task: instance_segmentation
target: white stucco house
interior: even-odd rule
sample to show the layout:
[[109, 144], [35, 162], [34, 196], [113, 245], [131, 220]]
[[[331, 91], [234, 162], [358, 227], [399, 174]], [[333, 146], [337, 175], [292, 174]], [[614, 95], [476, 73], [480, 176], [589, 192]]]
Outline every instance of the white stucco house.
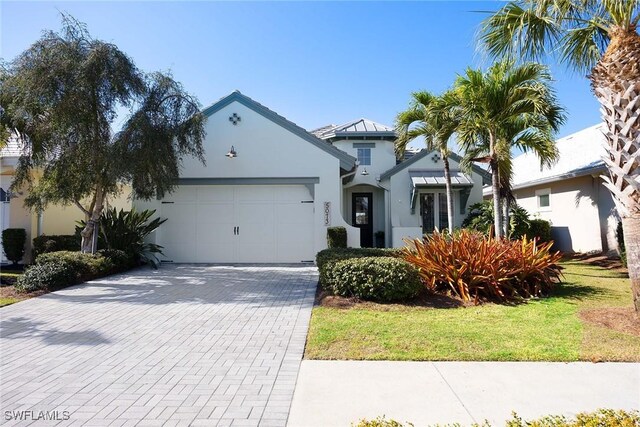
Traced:
[[[133, 202], [137, 209], [156, 209], [159, 216], [168, 220], [155, 234], [154, 241], [164, 247], [165, 261], [174, 262], [241, 263], [293, 263], [313, 261], [316, 253], [326, 247], [326, 231], [328, 226], [345, 226], [348, 232], [348, 244], [353, 247], [373, 246], [375, 232], [384, 232], [385, 246], [401, 246], [403, 237], [416, 237], [446, 223], [442, 161], [437, 153], [424, 150], [398, 164], [393, 150], [394, 130], [363, 118], [340, 126], [328, 126], [309, 132], [237, 91], [206, 108], [205, 166], [194, 159], [185, 159], [176, 191], [159, 200]], [[466, 215], [467, 206], [482, 200], [482, 185], [489, 180], [484, 170], [475, 167], [469, 175], [459, 171], [459, 157], [453, 155], [451, 161], [454, 178], [456, 224], [460, 224]]]
[[[538, 217], [551, 222], [552, 237], [558, 250], [565, 252], [617, 252], [616, 228], [619, 218], [610, 192], [602, 184], [601, 175], [607, 173], [602, 157], [606, 154], [604, 148], [604, 137], [599, 124], [560, 139], [556, 143], [560, 155], [557, 163], [550, 168], [540, 168], [540, 162], [534, 154], [529, 152], [516, 157], [513, 162], [514, 177], [513, 182], [513, 190], [518, 204], [527, 210], [532, 217]], [[484, 189], [485, 198], [491, 197], [491, 187]]]

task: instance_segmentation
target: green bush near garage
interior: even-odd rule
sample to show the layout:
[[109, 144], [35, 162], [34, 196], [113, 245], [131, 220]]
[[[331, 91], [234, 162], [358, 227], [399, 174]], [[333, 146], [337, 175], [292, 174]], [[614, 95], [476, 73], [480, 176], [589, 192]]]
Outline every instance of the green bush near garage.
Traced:
[[331, 227], [327, 228], [327, 240], [328, 248], [347, 248], [347, 231], [345, 227], [339, 226]]
[[368, 257], [347, 259], [325, 266], [325, 288], [335, 295], [379, 302], [389, 302], [406, 300], [416, 297], [424, 288], [417, 270], [412, 265], [401, 259], [387, 256], [381, 257]]
[[2, 231], [2, 248], [7, 258], [12, 262], [15, 267], [22, 259], [25, 253], [26, 233], [25, 229], [21, 228], [8, 228]]
[[50, 252], [38, 255], [34, 265], [26, 269], [24, 274], [16, 280], [15, 289], [23, 292], [30, 292], [38, 290], [54, 290], [127, 270], [137, 265], [136, 260], [121, 250], [102, 250], [95, 254], [67, 251]]
[[65, 261], [59, 260], [59, 261], [36, 264], [26, 269], [24, 274], [18, 278], [15, 285], [15, 289], [20, 292], [31, 292], [41, 290], [54, 290], [74, 284], [78, 281], [78, 276], [76, 271], [72, 265]]
[[401, 253], [399, 249], [367, 248], [330, 248], [318, 252], [316, 256], [316, 262], [319, 272], [319, 279], [320, 283], [324, 288], [326, 273], [326, 267], [336, 262], [347, 259], [369, 257], [383, 257], [388, 256], [397, 257]]
[[60, 251], [79, 251], [80, 249], [81, 239], [79, 235], [42, 235], [33, 239], [33, 259], [35, 259], [41, 254]]

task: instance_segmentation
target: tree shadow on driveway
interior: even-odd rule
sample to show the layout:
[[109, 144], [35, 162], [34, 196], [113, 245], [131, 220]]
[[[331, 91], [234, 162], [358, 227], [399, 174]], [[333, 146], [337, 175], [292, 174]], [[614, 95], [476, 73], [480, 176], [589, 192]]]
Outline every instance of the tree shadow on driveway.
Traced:
[[13, 317], [2, 321], [0, 328], [0, 338], [7, 339], [37, 338], [41, 339], [44, 344], [51, 345], [63, 345], [92, 346], [111, 343], [110, 341], [97, 331], [88, 329], [77, 331], [66, 331], [47, 327], [45, 322], [36, 321], [23, 317]]

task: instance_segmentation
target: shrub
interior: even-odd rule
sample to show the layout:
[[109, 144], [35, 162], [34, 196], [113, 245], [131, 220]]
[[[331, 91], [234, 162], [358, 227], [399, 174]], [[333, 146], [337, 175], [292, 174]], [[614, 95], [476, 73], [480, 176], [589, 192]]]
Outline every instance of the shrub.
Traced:
[[[474, 204], [469, 207], [468, 216], [463, 220], [462, 227], [480, 232], [488, 236], [494, 225], [493, 203], [490, 199], [486, 201]], [[509, 234], [511, 239], [520, 239], [526, 232], [529, 228], [529, 214], [525, 209], [514, 203], [510, 208], [510, 227]]]
[[52, 290], [77, 283], [78, 279], [77, 273], [73, 266], [65, 261], [59, 260], [34, 265], [28, 268], [23, 275], [18, 278], [15, 285], [15, 289], [20, 292], [31, 292], [39, 290]]
[[[104, 210], [100, 219], [100, 231], [98, 243], [98, 248], [113, 249], [124, 251], [143, 263], [148, 263], [156, 268], [159, 262], [156, 254], [162, 254], [162, 246], [152, 243], [145, 242], [145, 238], [168, 220], [157, 218], [150, 220], [156, 211], [152, 210], [137, 211], [133, 209], [126, 211], [122, 209], [118, 211], [114, 208]], [[78, 221], [78, 228], [83, 229], [86, 223], [82, 221]]]
[[326, 267], [338, 261], [355, 258], [369, 257], [398, 256], [400, 255], [400, 249], [368, 248], [334, 248], [332, 249], [326, 249], [317, 253], [316, 258], [316, 262], [319, 272], [319, 280], [321, 285], [324, 286], [326, 279]]
[[551, 253], [552, 242], [539, 244], [534, 240], [523, 239], [514, 241], [489, 238], [479, 233], [465, 230], [450, 235], [435, 233], [420, 239], [408, 240], [408, 246], [403, 249], [403, 258], [419, 269], [422, 279], [432, 291], [441, 292], [450, 291], [464, 300], [474, 300], [477, 304], [480, 299], [502, 302], [511, 301], [515, 299], [546, 295], [552, 290], [554, 283], [558, 282], [561, 274], [559, 263], [561, 256], [558, 252]]
[[116, 249], [100, 249], [97, 253], [102, 256], [106, 258], [110, 259], [113, 264], [116, 271], [123, 271], [127, 269], [131, 268], [137, 265], [138, 261], [130, 254], [129, 254], [124, 251]]
[[33, 258], [35, 259], [38, 255], [50, 252], [65, 251], [78, 251], [80, 248], [80, 237], [76, 235], [42, 235], [33, 239]]
[[[606, 409], [601, 409], [597, 411], [589, 413], [580, 413], [576, 415], [575, 419], [568, 419], [563, 416], [548, 416], [531, 421], [525, 421], [515, 413], [512, 413], [512, 419], [506, 421], [506, 427], [636, 427], [640, 426], [640, 414], [636, 411], [630, 411]], [[387, 420], [384, 416], [371, 420], [363, 419], [357, 424], [351, 426], [360, 427], [413, 427], [411, 423], [403, 424], [394, 420]], [[491, 425], [486, 419], [481, 425], [476, 423], [472, 424], [472, 427], [491, 427]], [[448, 424], [442, 427], [459, 427], [459, 424]]]
[[627, 268], [626, 247], [625, 249], [624, 234], [622, 221], [618, 221], [618, 224], [616, 230], [616, 237], [621, 260], [623, 266]]
[[580, 413], [576, 415], [575, 419], [568, 419], [563, 416], [549, 416], [531, 421], [525, 421], [513, 412], [513, 419], [506, 421], [506, 427], [635, 427], [640, 426], [640, 414], [636, 411], [627, 412], [622, 410], [601, 409], [597, 411], [588, 413]]
[[552, 241], [551, 232], [551, 224], [549, 221], [541, 219], [530, 219], [529, 229], [526, 234], [527, 238], [531, 240], [537, 238], [540, 243], [544, 243]]
[[65, 251], [51, 252], [38, 255], [33, 266], [29, 267], [16, 283], [16, 289], [20, 291], [50, 290], [101, 277], [128, 269], [135, 265], [135, 261], [131, 256], [120, 250], [102, 250], [95, 254], [82, 253], [78, 251]]
[[77, 274], [79, 279], [83, 280], [88, 280], [106, 275], [114, 271], [116, 267], [112, 260], [99, 254], [94, 254], [66, 251], [59, 251], [39, 255], [35, 261], [35, 265], [49, 264], [59, 262], [63, 262], [69, 265]]
[[15, 265], [22, 260], [25, 252], [26, 232], [24, 228], [9, 228], [2, 231], [2, 247], [7, 258]]
[[391, 419], [387, 419], [383, 416], [372, 420], [363, 419], [358, 422], [359, 423], [351, 426], [358, 427], [414, 427], [414, 424], [410, 423], [403, 424], [395, 420]]
[[327, 288], [332, 294], [347, 297], [356, 297], [360, 299], [382, 302], [405, 300], [416, 296], [423, 288], [418, 271], [412, 266], [403, 260], [392, 257], [366, 257], [343, 260], [335, 263], [328, 267], [326, 272]]
[[347, 231], [345, 227], [338, 226], [336, 227], [331, 227], [327, 228], [327, 240], [328, 248], [347, 248]]

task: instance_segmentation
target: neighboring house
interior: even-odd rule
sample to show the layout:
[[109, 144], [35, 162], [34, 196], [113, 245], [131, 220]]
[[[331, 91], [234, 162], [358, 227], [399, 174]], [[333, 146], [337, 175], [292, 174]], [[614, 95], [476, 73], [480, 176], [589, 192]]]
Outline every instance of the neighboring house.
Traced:
[[[176, 191], [159, 200], [133, 202], [138, 209], [153, 208], [167, 221], [153, 236], [154, 241], [163, 246], [167, 262], [248, 263], [287, 263], [312, 262], [317, 252], [326, 247], [326, 230], [328, 226], [343, 226], [348, 229], [348, 246], [373, 246], [375, 232], [385, 232], [386, 246], [402, 246], [404, 237], [416, 237], [447, 225], [442, 162], [437, 152], [422, 151], [397, 165], [393, 147], [395, 133], [391, 128], [363, 119], [338, 126], [327, 126], [311, 133], [237, 91], [202, 111], [207, 116], [205, 146], [206, 166], [193, 159], [185, 159]], [[488, 182], [488, 175], [480, 168], [474, 168], [469, 176], [459, 170], [459, 157], [452, 154], [451, 163], [454, 186], [455, 222], [460, 226], [469, 205], [481, 201], [483, 182]]]
[[[603, 147], [604, 139], [600, 125], [595, 125], [558, 140], [559, 160], [553, 167], [541, 169], [539, 160], [533, 153], [529, 152], [516, 157], [513, 162], [514, 177], [513, 188], [517, 203], [528, 211], [531, 216], [549, 220], [552, 226], [552, 235], [557, 249], [566, 252], [612, 252], [617, 250], [616, 231], [618, 219], [611, 193], [602, 185], [601, 175], [607, 171], [602, 158], [606, 153]], [[491, 197], [491, 187], [484, 189], [485, 198]]]
[[[31, 243], [33, 238], [44, 234], [48, 235], [71, 234], [75, 232], [76, 221], [84, 219], [83, 213], [75, 206], [50, 205], [44, 212], [39, 213], [30, 211], [24, 207], [24, 191], [10, 192], [9, 188], [12, 184], [18, 160], [22, 153], [22, 145], [16, 137], [11, 136], [6, 147], [0, 151], [0, 222], [3, 230], [7, 228], [22, 228], [26, 230], [27, 240], [25, 260], [31, 260]], [[122, 195], [117, 198], [107, 200], [110, 206], [127, 209], [131, 209], [130, 191], [124, 191]], [[6, 262], [4, 252], [0, 249], [2, 262]]]

